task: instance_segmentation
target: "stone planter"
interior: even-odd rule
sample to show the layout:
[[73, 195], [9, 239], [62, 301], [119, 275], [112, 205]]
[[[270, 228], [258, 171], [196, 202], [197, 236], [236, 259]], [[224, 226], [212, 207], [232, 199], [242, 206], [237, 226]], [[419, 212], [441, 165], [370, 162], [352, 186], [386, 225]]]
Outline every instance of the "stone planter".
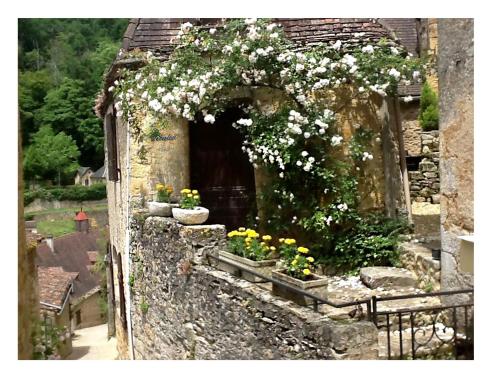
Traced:
[[154, 201], [152, 202], [147, 202], [146, 205], [150, 215], [151, 216], [171, 217], [172, 215], [172, 208], [177, 207], [179, 207], [179, 205], [180, 204], [159, 202]]
[[[224, 251], [219, 251], [219, 257], [228, 259], [236, 263], [255, 272], [257, 272], [269, 277], [271, 276], [271, 272], [275, 267], [277, 259], [264, 260], [260, 261], [255, 261]], [[218, 265], [218, 269], [228, 272], [236, 276], [240, 276], [240, 269], [236, 267], [226, 263], [220, 261]], [[267, 280], [258, 277], [243, 270], [241, 270], [241, 277], [246, 280], [254, 283], [267, 282]]]
[[194, 209], [190, 209], [174, 208], [172, 210], [173, 217], [181, 223], [187, 225], [203, 224], [208, 218], [209, 214], [209, 210], [203, 207], [195, 207]]
[[[312, 273], [312, 279], [307, 281], [300, 280], [292, 277], [284, 273], [284, 269], [272, 270], [272, 278], [279, 281], [290, 285], [297, 288], [326, 299], [327, 295], [328, 279], [325, 277]], [[287, 299], [291, 300], [300, 305], [305, 306], [309, 305], [313, 303], [312, 299], [290, 289], [281, 286], [273, 282], [272, 287], [273, 294], [280, 296]]]

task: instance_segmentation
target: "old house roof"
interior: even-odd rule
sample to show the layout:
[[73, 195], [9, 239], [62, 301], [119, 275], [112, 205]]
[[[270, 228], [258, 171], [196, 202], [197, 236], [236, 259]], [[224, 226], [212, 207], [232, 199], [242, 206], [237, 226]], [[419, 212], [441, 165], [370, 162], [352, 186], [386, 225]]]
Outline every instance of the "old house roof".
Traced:
[[[382, 39], [393, 40], [395, 44], [400, 43], [411, 51], [415, 50], [417, 44], [416, 33], [416, 24], [410, 19], [400, 19], [405, 21], [399, 21], [397, 19], [344, 18], [275, 18], [274, 22], [281, 24], [287, 37], [295, 43], [299, 49], [320, 43], [332, 44], [340, 39], [346, 47], [364, 44], [376, 43]], [[177, 42], [176, 37], [180, 29], [180, 25], [185, 22], [206, 27], [213, 27], [220, 23], [221, 19], [165, 18], [137, 18], [131, 19], [125, 33], [122, 45], [122, 50], [127, 51], [135, 50], [150, 51], [165, 58], [173, 51]], [[102, 116], [109, 101], [110, 96], [107, 89], [116, 78], [118, 74], [118, 69], [125, 67], [133, 68], [142, 65], [138, 60], [126, 58], [117, 58], [106, 75], [104, 89], [101, 95], [97, 98], [95, 110], [98, 115]]]
[[46, 267], [38, 266], [38, 280], [40, 304], [41, 302], [44, 309], [55, 310], [61, 310], [64, 306], [67, 295], [70, 291], [72, 283], [78, 276], [78, 272], [65, 272], [62, 267]]
[[100, 179], [106, 178], [106, 174], [107, 170], [105, 165], [104, 165], [96, 171], [91, 175], [91, 178]]
[[66, 272], [77, 272], [78, 276], [74, 283], [74, 296], [77, 298], [99, 285], [99, 277], [88, 270], [87, 266], [92, 264], [88, 254], [89, 251], [97, 251], [97, 232], [89, 232], [77, 232], [58, 237], [53, 239], [54, 247], [54, 251], [44, 242], [37, 247], [37, 253], [36, 262], [38, 266], [45, 267], [60, 267]]
[[86, 172], [90, 170], [92, 172], [91, 168], [89, 167], [79, 167], [77, 171], [77, 172], [79, 176], [83, 176]]

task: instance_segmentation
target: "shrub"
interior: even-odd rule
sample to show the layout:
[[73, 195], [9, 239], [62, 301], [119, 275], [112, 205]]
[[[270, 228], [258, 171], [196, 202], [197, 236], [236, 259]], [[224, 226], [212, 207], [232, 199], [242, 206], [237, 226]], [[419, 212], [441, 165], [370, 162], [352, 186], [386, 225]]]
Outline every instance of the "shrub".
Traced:
[[420, 101], [420, 111], [419, 118], [422, 129], [427, 131], [432, 130], [437, 130], [439, 126], [439, 122], [438, 99], [437, 94], [433, 90], [427, 82], [423, 86]]
[[361, 267], [374, 266], [398, 266], [400, 255], [397, 246], [400, 240], [399, 235], [408, 229], [407, 222], [400, 220], [387, 218], [380, 214], [371, 214], [364, 217], [359, 217], [355, 225], [348, 229], [334, 235], [333, 244], [333, 249], [324, 252], [319, 255], [318, 262], [333, 268], [334, 272], [338, 273], [351, 272], [357, 272]]
[[101, 183], [88, 186], [74, 185], [63, 187], [45, 188], [41, 188], [24, 192], [24, 202], [25, 206], [32, 202], [37, 198], [50, 201], [55, 200], [85, 201], [90, 200], [98, 200], [106, 198], [106, 185]]

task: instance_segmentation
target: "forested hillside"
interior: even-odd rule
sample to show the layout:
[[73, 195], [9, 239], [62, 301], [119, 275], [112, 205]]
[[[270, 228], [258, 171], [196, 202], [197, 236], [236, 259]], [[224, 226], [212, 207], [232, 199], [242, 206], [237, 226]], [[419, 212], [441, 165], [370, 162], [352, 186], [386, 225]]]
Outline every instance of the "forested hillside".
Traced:
[[102, 166], [104, 158], [102, 121], [95, 116], [93, 109], [95, 98], [100, 89], [103, 74], [118, 52], [122, 37], [128, 23], [128, 19], [20, 19], [18, 23], [19, 99], [19, 106], [24, 154], [23, 168], [26, 180], [31, 181], [51, 180], [55, 183], [71, 181], [78, 166], [90, 166], [95, 170]]

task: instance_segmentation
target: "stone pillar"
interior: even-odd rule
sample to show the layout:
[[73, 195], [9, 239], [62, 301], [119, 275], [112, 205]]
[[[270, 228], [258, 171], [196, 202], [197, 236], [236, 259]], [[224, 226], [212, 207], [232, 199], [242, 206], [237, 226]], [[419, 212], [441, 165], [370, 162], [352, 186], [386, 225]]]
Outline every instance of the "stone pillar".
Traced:
[[[440, 167], [441, 189], [441, 217], [442, 263], [441, 284], [443, 290], [455, 289], [473, 286], [473, 276], [469, 273], [462, 272], [460, 268], [460, 249], [462, 242], [459, 236], [474, 234], [473, 190], [474, 182], [473, 175], [474, 171], [473, 142], [473, 87], [474, 68], [473, 31], [473, 19], [439, 19], [438, 24], [439, 44], [438, 55], [440, 123]], [[460, 298], [454, 297], [449, 302], [458, 302]]]

